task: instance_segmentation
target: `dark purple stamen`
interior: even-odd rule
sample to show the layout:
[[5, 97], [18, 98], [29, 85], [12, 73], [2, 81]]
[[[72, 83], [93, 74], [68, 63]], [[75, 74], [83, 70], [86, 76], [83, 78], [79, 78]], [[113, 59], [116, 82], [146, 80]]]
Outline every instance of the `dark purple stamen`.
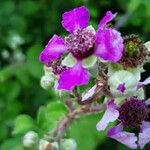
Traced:
[[68, 49], [72, 54], [74, 57], [80, 60], [85, 58], [93, 54], [94, 50], [95, 40], [95, 35], [91, 29], [86, 28], [84, 29], [80, 29], [75, 32], [70, 34], [66, 39], [66, 44]]
[[142, 121], [146, 120], [148, 118], [149, 110], [146, 104], [143, 100], [141, 100], [136, 97], [132, 97], [128, 99], [127, 100], [119, 109], [119, 119], [122, 123], [124, 126], [133, 127], [139, 127], [137, 126], [141, 125]]
[[126, 89], [125, 84], [126, 83], [121, 83], [123, 84], [119, 84], [117, 88], [117, 90], [118, 90], [122, 93], [124, 93]]
[[52, 69], [52, 70], [55, 75], [59, 75], [60, 74], [67, 69], [67, 67], [62, 65], [62, 63], [61, 65], [62, 59], [60, 58], [54, 61], [49, 64], [48, 64]]

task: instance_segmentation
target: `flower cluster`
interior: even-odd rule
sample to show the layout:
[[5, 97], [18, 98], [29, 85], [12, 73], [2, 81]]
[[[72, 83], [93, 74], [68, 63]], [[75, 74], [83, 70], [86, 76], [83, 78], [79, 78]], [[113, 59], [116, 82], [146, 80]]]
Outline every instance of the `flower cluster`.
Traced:
[[[45, 88], [54, 86], [58, 91], [65, 91], [73, 94], [80, 104], [93, 103], [99, 103], [100, 96], [105, 96], [104, 104], [106, 105], [106, 110], [102, 118], [96, 126], [97, 130], [100, 131], [105, 130], [110, 122], [118, 121], [118, 125], [108, 130], [108, 137], [112, 138], [129, 147], [135, 149], [138, 147], [143, 148], [146, 144], [150, 142], [150, 100], [145, 98], [144, 86], [150, 84], [150, 78], [148, 78], [144, 81], [141, 82], [141, 73], [144, 72], [143, 66], [145, 63], [149, 53], [150, 47], [150, 42], [145, 43], [136, 35], [131, 34], [123, 37], [120, 32], [114, 29], [113, 26], [108, 25], [109, 22], [115, 18], [117, 14], [113, 14], [111, 11], [107, 11], [104, 17], [100, 21], [96, 30], [90, 25], [88, 26], [90, 18], [89, 11], [85, 6], [81, 6], [70, 11], [64, 12], [62, 19], [62, 25], [69, 34], [64, 39], [58, 35], [54, 35], [41, 53], [39, 58], [42, 63], [44, 63], [45, 76], [41, 79], [41, 85]], [[96, 81], [92, 88], [81, 93], [81, 91], [75, 92], [76, 87], [88, 84], [90, 80]], [[136, 129], [138, 134], [133, 133]]]
[[[87, 8], [82, 6], [67, 12], [63, 13], [62, 25], [70, 34], [64, 39], [57, 35], [54, 35], [50, 40], [45, 48], [40, 55], [40, 61], [46, 65], [51, 67], [54, 73], [58, 79], [58, 84], [57, 88], [60, 90], [65, 90], [72, 91], [76, 85], [77, 86], [87, 84], [89, 83], [89, 77], [88, 66], [84, 66], [84, 62], [88, 61], [88, 59], [92, 59], [90, 66], [94, 63], [96, 63], [97, 59], [115, 63], [121, 59], [123, 50], [123, 39], [118, 31], [109, 27], [107, 27], [107, 23], [113, 19], [117, 14], [112, 14], [109, 10], [106, 14], [102, 19], [99, 24], [97, 31], [95, 31], [93, 27], [88, 25], [90, 17], [89, 12]], [[53, 62], [58, 60], [62, 60], [62, 64], [57, 64], [53, 68]], [[69, 61], [70, 58], [73, 61]], [[60, 71], [54, 71], [58, 69]]]

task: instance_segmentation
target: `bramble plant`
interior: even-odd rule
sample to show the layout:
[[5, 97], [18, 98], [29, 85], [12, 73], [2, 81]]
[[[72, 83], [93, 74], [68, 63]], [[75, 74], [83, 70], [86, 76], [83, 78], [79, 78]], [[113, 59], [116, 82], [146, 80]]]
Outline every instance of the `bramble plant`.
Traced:
[[[141, 81], [141, 73], [144, 72], [143, 66], [147, 60], [150, 49], [150, 42], [144, 43], [138, 36], [133, 34], [124, 36], [112, 26], [109, 22], [115, 18], [117, 14], [113, 14], [111, 11], [107, 11], [104, 17], [100, 21], [96, 31], [91, 25], [88, 26], [90, 18], [89, 11], [85, 6], [81, 6], [63, 14], [62, 25], [69, 33], [64, 39], [57, 35], [54, 35], [41, 53], [39, 59], [44, 65], [44, 71], [45, 75], [41, 78], [41, 86], [45, 89], [54, 89], [61, 100], [67, 109], [62, 114], [61, 110], [57, 115], [58, 121], [56, 121], [54, 126], [48, 130], [47, 123], [45, 127], [47, 131], [39, 140], [36, 132], [31, 131], [25, 134], [23, 143], [27, 147], [38, 146], [40, 150], [78, 150], [75, 139], [68, 139], [65, 134], [71, 122], [81, 115], [87, 115], [93, 113], [100, 113], [105, 112], [103, 116], [97, 124], [96, 128], [99, 132], [105, 130], [109, 123], [117, 121], [118, 125], [112, 128], [108, 129], [107, 136], [114, 139], [132, 149], [141, 148], [141, 149], [150, 142], [150, 100], [145, 95], [144, 90], [144, 86], [150, 84], [150, 77], [143, 81]], [[46, 111], [45, 109], [41, 109], [40, 114], [42, 116], [40, 121], [43, 122], [42, 117], [48, 118], [49, 117], [54, 117], [52, 112]], [[62, 104], [58, 103], [56, 109], [62, 109]], [[55, 104], [47, 106], [55, 111]], [[49, 125], [54, 123], [49, 121]]]

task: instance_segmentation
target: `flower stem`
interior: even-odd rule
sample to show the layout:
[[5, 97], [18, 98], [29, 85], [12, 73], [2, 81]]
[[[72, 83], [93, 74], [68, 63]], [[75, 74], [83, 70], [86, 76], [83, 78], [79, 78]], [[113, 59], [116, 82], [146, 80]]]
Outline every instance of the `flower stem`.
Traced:
[[94, 106], [90, 104], [90, 105], [83, 106], [78, 109], [76, 109], [71, 112], [64, 117], [58, 124], [58, 125], [56, 129], [56, 141], [58, 141], [62, 138], [64, 137], [64, 133], [65, 133], [70, 123], [71, 122], [75, 119], [76, 119], [78, 115], [84, 114], [89, 115], [93, 113], [99, 113], [99, 112], [104, 110], [105, 109], [105, 105], [103, 104], [98, 105]]

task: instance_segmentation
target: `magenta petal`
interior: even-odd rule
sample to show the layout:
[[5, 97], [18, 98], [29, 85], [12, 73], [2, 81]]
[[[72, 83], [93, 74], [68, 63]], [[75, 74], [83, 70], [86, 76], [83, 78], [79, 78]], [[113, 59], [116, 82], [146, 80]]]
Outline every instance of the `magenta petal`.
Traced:
[[98, 30], [99, 29], [104, 28], [106, 24], [112, 20], [117, 14], [118, 13], [113, 14], [111, 11], [107, 11], [105, 15], [101, 20], [99, 24]]
[[56, 35], [54, 35], [50, 40], [44, 49], [41, 53], [39, 58], [41, 62], [45, 63], [45, 64], [50, 62], [60, 57], [67, 49], [64, 43], [64, 40], [60, 37]]
[[109, 137], [114, 139], [123, 144], [132, 149], [136, 149], [137, 147], [137, 143], [136, 145], [137, 139], [137, 138], [134, 133], [131, 133], [123, 131], [123, 127], [122, 124], [120, 124], [115, 127], [110, 129], [107, 134], [108, 136]]
[[107, 109], [104, 114], [101, 120], [97, 123], [96, 127], [98, 131], [105, 130], [105, 129], [109, 123], [114, 121], [117, 120], [118, 116], [119, 118], [119, 113], [117, 109], [116, 110], [116, 105], [114, 104], [114, 100], [112, 100], [108, 102], [107, 105]]
[[123, 38], [121, 36], [120, 32], [117, 31], [113, 29], [109, 28], [102, 30], [100, 30], [97, 32], [96, 41], [97, 46], [96, 47], [95, 54], [101, 58], [102, 59], [106, 61], [110, 61], [115, 63], [116, 62], [120, 60], [123, 54]]
[[66, 12], [63, 14], [62, 25], [68, 32], [73, 32], [78, 29], [81, 28], [81, 29], [87, 27], [87, 26], [89, 22], [90, 17], [88, 9], [84, 6], [80, 6], [82, 7], [74, 8], [73, 10]]
[[138, 143], [141, 149], [143, 149], [145, 145], [149, 143], [150, 141], [150, 122], [143, 122], [141, 126], [141, 133], [139, 133], [139, 142]]
[[74, 67], [70, 68], [65, 71], [63, 71], [60, 75], [58, 83], [59, 85], [58, 84], [58, 89], [70, 91], [72, 91], [75, 86], [84, 85], [84, 84], [88, 84], [89, 79], [89, 75], [87, 70], [83, 68], [81, 62], [78, 62]]

